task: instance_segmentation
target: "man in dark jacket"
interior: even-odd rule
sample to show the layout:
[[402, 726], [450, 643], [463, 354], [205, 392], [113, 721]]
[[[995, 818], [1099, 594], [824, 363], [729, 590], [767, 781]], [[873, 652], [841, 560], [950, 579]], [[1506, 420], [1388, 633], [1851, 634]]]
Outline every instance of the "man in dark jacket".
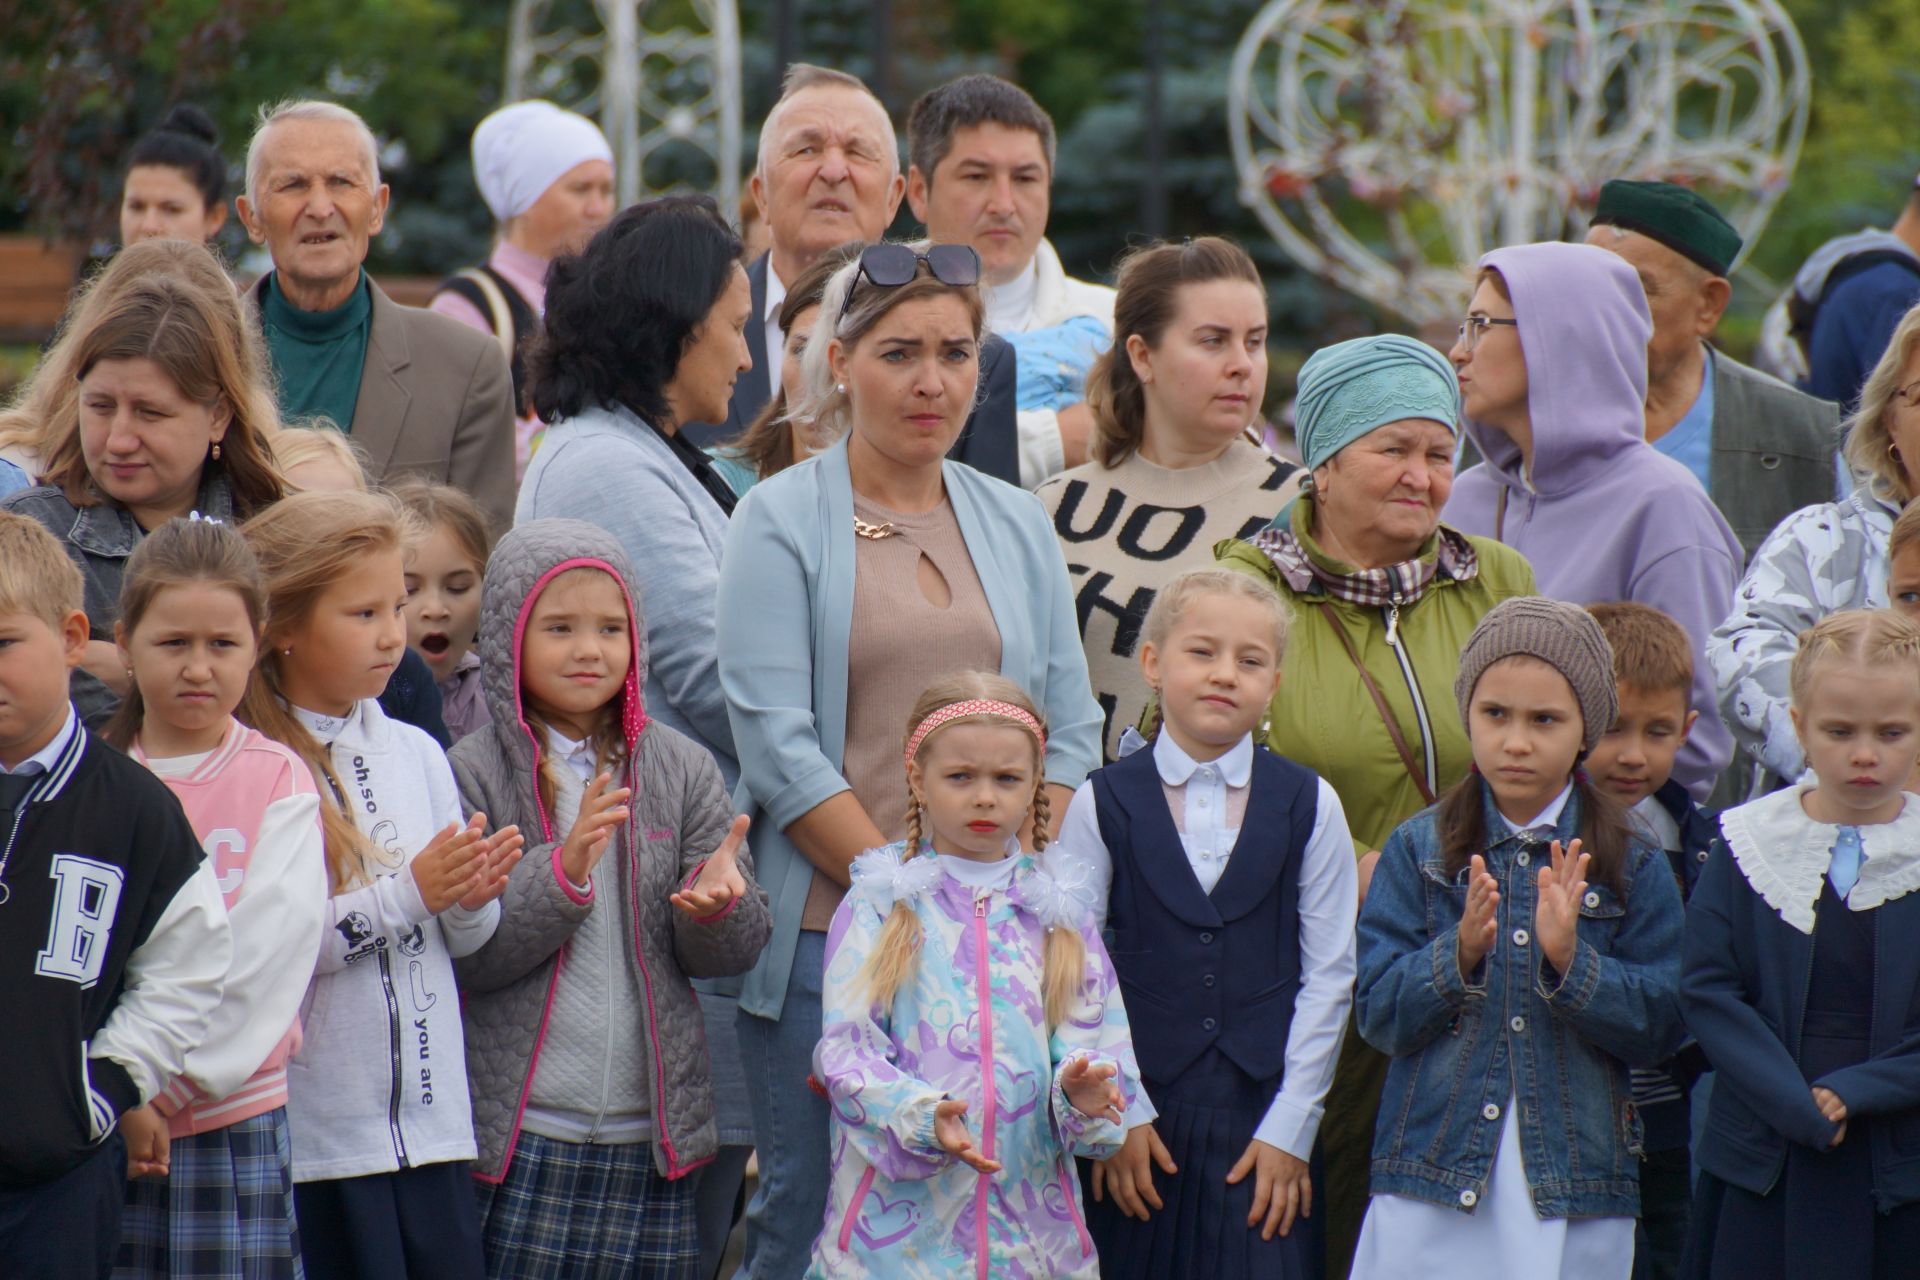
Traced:
[[1838, 406], [1802, 393], [1708, 345], [1730, 297], [1729, 271], [1742, 246], [1740, 235], [1708, 201], [1690, 190], [1669, 183], [1614, 180], [1602, 188], [1587, 242], [1618, 254], [1637, 269], [1655, 326], [1648, 351], [1647, 440], [1658, 450], [1689, 467], [1736, 533], [1748, 558], [1782, 518], [1803, 507], [1832, 500], [1837, 486]]
[[[777, 318], [788, 287], [820, 255], [850, 241], [881, 241], [897, 211], [905, 189], [894, 128], [884, 107], [859, 78], [834, 70], [796, 62], [786, 72], [781, 95], [762, 125], [757, 166], [749, 187], [770, 231], [770, 249], [747, 268], [753, 309], [746, 331], [753, 366], [737, 380], [724, 424], [686, 423], [680, 434], [702, 448], [737, 438], [767, 403], [779, 378], [784, 338]], [[949, 456], [1011, 483], [1019, 483], [1014, 351], [1003, 339], [991, 336], [980, 346], [979, 403]]]

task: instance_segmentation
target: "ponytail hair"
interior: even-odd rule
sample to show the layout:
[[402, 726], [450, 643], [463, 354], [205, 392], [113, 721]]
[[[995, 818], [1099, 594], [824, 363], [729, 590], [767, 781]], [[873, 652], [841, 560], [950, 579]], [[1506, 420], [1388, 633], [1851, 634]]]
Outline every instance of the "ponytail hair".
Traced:
[[[121, 588], [116, 636], [124, 648], [159, 595], [168, 588], [197, 584], [233, 591], [244, 607], [256, 649], [262, 641], [267, 621], [267, 596], [259, 561], [238, 528], [220, 522], [174, 518], [164, 523], [141, 541], [127, 561]], [[144, 697], [137, 682], [133, 683], [101, 735], [109, 744], [125, 752], [136, 741], [145, 719]]]
[[402, 550], [413, 531], [413, 517], [389, 495], [352, 492], [315, 492], [288, 496], [248, 522], [242, 530], [258, 557], [269, 597], [267, 639], [245, 698], [235, 714], [242, 722], [293, 750], [311, 769], [320, 793], [322, 822], [331, 892], [336, 893], [366, 880], [375, 855], [372, 845], [356, 826], [328, 754], [289, 707], [284, 694], [283, 656], [273, 642], [308, 621], [325, 591], [369, 556]]
[[[1023, 721], [989, 711], [954, 716], [922, 735], [921, 726], [937, 713], [962, 702], [998, 702], [1023, 711], [1040, 730], [1034, 740], [1035, 790], [1031, 808], [1035, 853], [1043, 851], [1049, 842], [1052, 803], [1046, 793], [1044, 739], [1046, 727], [1045, 717], [1019, 685], [994, 672], [965, 671], [933, 683], [918, 699], [907, 721], [905, 740], [910, 750], [923, 749], [928, 740], [950, 724], [987, 722], [1029, 728]], [[899, 992], [916, 975], [923, 934], [918, 916], [910, 902], [902, 898], [893, 904], [860, 975], [873, 1005], [890, 1006]], [[1086, 982], [1086, 945], [1076, 928], [1047, 926], [1043, 970], [1044, 1013], [1049, 1029], [1064, 1020], [1081, 998]], [[930, 847], [923, 848], [923, 812], [909, 781], [904, 860], [933, 855]]]
[[1139, 451], [1146, 435], [1145, 392], [1128, 351], [1128, 340], [1137, 334], [1149, 348], [1157, 347], [1177, 312], [1179, 291], [1183, 286], [1223, 280], [1245, 280], [1266, 293], [1256, 266], [1244, 249], [1232, 240], [1212, 236], [1190, 239], [1179, 244], [1163, 242], [1144, 247], [1129, 255], [1119, 268], [1112, 343], [1095, 362], [1087, 377], [1086, 402], [1094, 424], [1090, 453], [1104, 468], [1116, 468]]

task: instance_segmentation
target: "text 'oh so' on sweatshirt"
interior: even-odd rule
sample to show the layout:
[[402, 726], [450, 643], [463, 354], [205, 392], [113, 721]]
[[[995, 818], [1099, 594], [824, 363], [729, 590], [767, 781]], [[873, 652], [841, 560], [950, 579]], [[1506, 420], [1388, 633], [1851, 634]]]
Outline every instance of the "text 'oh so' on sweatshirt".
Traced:
[[1465, 533], [1495, 538], [1521, 552], [1532, 565], [1541, 594], [1577, 604], [1632, 600], [1664, 610], [1679, 622], [1692, 640], [1695, 667], [1691, 703], [1701, 716], [1680, 756], [1674, 774], [1701, 800], [1732, 756], [1731, 738], [1719, 719], [1704, 644], [1727, 613], [1744, 557], [1740, 543], [1705, 491], [1684, 465], [1660, 454], [1645, 441], [1646, 349], [1653, 330], [1644, 292], [1634, 269], [1615, 254], [1586, 245], [1543, 243], [1499, 249], [1481, 258], [1480, 267], [1498, 270], [1510, 293], [1526, 370], [1532, 450], [1530, 467], [1505, 431], [1467, 418], [1463, 427], [1485, 461], [1460, 475], [1444, 511], [1447, 523]]
[[424, 731], [388, 719], [371, 698], [355, 705], [346, 717], [325, 717], [296, 707], [296, 713], [328, 751], [348, 808], [377, 853], [366, 880], [331, 897], [315, 975], [302, 1012], [303, 1044], [289, 1064], [289, 1118], [295, 1182], [355, 1177], [441, 1162], [472, 1159], [475, 1153], [459, 1000], [451, 960], [483, 946], [500, 921], [498, 901], [471, 912], [456, 904], [436, 917], [429, 912], [410, 873], [411, 862], [442, 828], [465, 819], [447, 757]]

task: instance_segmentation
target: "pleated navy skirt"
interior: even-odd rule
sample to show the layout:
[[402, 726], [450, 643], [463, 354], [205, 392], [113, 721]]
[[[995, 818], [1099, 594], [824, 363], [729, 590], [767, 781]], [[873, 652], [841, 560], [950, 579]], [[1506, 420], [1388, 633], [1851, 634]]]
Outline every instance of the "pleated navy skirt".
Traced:
[[[1104, 1280], [1319, 1280], [1317, 1222], [1298, 1218], [1288, 1236], [1263, 1241], [1259, 1227], [1248, 1228], [1255, 1181], [1251, 1174], [1232, 1187], [1225, 1179], [1243, 1154], [1278, 1090], [1279, 1080], [1254, 1081], [1217, 1050], [1211, 1050], [1174, 1083], [1146, 1082], [1148, 1095], [1160, 1114], [1154, 1125], [1179, 1172], [1169, 1177], [1155, 1165], [1150, 1176], [1165, 1207], [1144, 1222], [1122, 1215], [1109, 1197], [1097, 1203], [1091, 1198], [1090, 1165], [1082, 1169], [1088, 1228], [1096, 1244]], [[1316, 1171], [1314, 1191], [1317, 1206], [1321, 1189]]]

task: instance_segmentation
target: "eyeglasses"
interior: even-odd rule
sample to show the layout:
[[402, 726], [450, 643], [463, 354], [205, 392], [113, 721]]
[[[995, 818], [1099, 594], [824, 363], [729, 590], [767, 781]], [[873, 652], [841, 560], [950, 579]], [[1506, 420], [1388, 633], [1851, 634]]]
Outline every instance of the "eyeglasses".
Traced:
[[934, 244], [921, 254], [905, 244], [883, 243], [869, 246], [862, 251], [859, 260], [860, 274], [879, 288], [893, 288], [903, 286], [915, 278], [919, 263], [925, 262], [934, 277], [942, 283], [956, 287], [977, 286], [981, 273], [981, 263], [978, 253], [972, 246], [963, 244]]
[[1470, 315], [1457, 329], [1457, 338], [1467, 354], [1472, 354], [1482, 338], [1491, 326], [1504, 326], [1517, 327], [1517, 319], [1501, 319], [1480, 315]]

